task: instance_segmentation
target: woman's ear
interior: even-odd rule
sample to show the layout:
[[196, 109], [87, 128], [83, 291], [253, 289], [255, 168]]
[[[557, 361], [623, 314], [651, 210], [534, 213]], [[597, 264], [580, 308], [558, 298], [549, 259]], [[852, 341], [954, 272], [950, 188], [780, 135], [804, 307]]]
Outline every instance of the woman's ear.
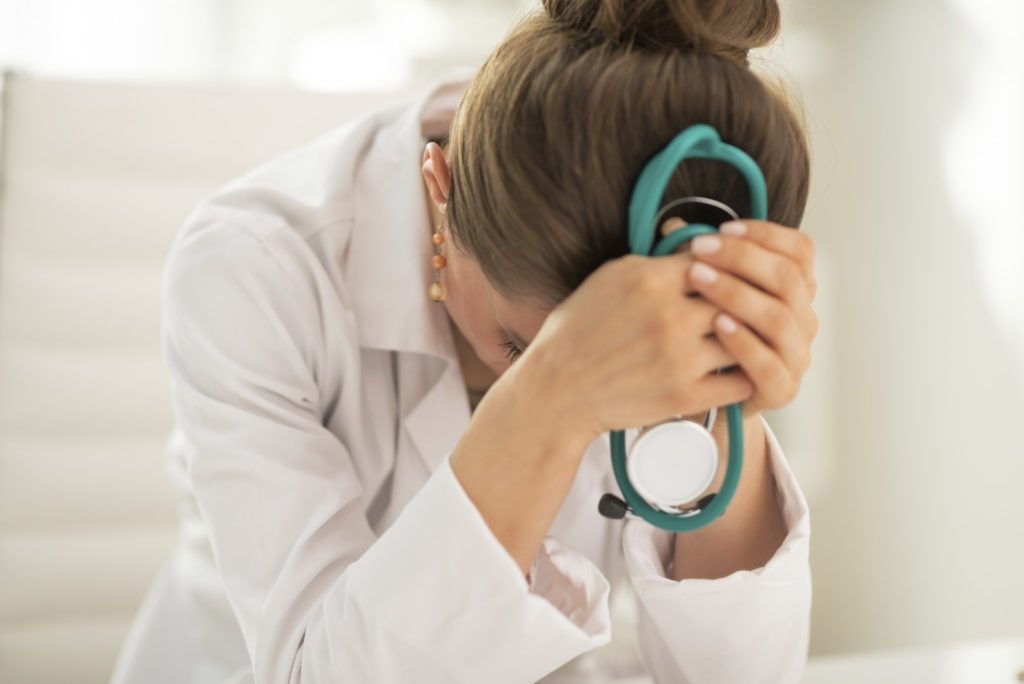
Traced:
[[451, 186], [451, 175], [447, 160], [441, 147], [433, 142], [429, 142], [424, 149], [422, 166], [421, 170], [432, 201], [438, 206], [439, 211], [443, 212], [446, 206]]

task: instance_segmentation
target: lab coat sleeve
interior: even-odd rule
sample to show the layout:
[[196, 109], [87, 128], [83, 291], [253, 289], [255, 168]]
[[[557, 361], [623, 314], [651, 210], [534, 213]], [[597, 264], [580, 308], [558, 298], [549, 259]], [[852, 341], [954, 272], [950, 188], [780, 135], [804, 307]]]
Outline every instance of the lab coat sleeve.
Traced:
[[671, 580], [666, 572], [673, 552], [672, 535], [635, 518], [628, 521], [624, 530], [623, 543], [628, 572], [638, 601], [638, 630], [642, 656], [656, 684], [701, 684], [708, 682], [782, 683], [799, 681], [806, 662], [810, 628], [811, 578], [809, 563], [810, 522], [808, 505], [772, 431], [764, 421], [771, 467], [776, 482], [777, 496], [788, 533], [780, 547], [764, 566], [751, 571], [737, 571], [723, 578]]
[[534, 682], [579, 654], [609, 641], [608, 584], [597, 568], [581, 557], [561, 554], [549, 538], [535, 559], [528, 580], [491, 531], [458, 482], [446, 458], [383, 534], [376, 536], [364, 515], [360, 481], [345, 443], [321, 424], [317, 386], [320, 303], [313, 277], [291, 266], [258, 235], [236, 225], [217, 222], [193, 233], [173, 251], [165, 270], [163, 340], [177, 422], [186, 442], [188, 479], [210, 534], [214, 555], [229, 601], [241, 627], [257, 683]]

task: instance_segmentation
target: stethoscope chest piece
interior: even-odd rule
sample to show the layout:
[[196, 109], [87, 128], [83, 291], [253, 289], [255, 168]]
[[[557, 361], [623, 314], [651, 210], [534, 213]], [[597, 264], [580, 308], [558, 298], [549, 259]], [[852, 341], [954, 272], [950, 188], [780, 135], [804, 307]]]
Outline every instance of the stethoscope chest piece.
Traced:
[[705, 493], [715, 479], [719, 464], [718, 448], [714, 438], [703, 425], [689, 420], [672, 420], [643, 430], [631, 445], [627, 457], [627, 471], [632, 484], [640, 495], [654, 507], [667, 512], [676, 512]]

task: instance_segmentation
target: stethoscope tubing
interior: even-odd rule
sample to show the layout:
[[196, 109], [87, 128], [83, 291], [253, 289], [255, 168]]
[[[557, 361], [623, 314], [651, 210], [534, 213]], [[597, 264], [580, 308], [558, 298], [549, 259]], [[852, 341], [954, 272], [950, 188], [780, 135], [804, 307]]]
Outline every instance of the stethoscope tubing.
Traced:
[[[763, 220], [767, 218], [767, 191], [763, 174], [757, 164], [747, 153], [722, 141], [716, 129], [706, 124], [696, 124], [685, 129], [647, 163], [637, 180], [629, 204], [629, 245], [632, 253], [650, 256], [663, 256], [671, 254], [680, 246], [698, 235], [718, 232], [717, 227], [705, 224], [691, 224], [670, 233], [654, 244], [658, 221], [668, 207], [659, 212], [659, 205], [669, 181], [680, 163], [686, 159], [710, 159], [727, 163], [739, 170], [747, 182], [750, 195], [751, 218]], [[741, 405], [737, 403], [724, 407], [728, 425], [728, 464], [721, 488], [700, 510], [672, 513], [654, 507], [639, 494], [627, 475], [625, 436], [624, 431], [613, 431], [609, 433], [613, 471], [627, 507], [627, 511], [662, 529], [675, 532], [691, 531], [702, 528], [721, 516], [731, 502], [737, 488], [742, 470], [744, 446]]]

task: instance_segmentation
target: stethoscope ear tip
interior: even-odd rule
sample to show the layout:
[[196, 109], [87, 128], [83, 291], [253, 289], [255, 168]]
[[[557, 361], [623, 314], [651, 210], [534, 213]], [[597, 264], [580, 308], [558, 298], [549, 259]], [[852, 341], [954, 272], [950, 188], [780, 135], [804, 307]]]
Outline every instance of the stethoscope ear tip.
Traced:
[[622, 499], [610, 493], [605, 493], [601, 498], [598, 505], [599, 513], [603, 516], [610, 519], [621, 519], [625, 517], [628, 511], [628, 504]]

